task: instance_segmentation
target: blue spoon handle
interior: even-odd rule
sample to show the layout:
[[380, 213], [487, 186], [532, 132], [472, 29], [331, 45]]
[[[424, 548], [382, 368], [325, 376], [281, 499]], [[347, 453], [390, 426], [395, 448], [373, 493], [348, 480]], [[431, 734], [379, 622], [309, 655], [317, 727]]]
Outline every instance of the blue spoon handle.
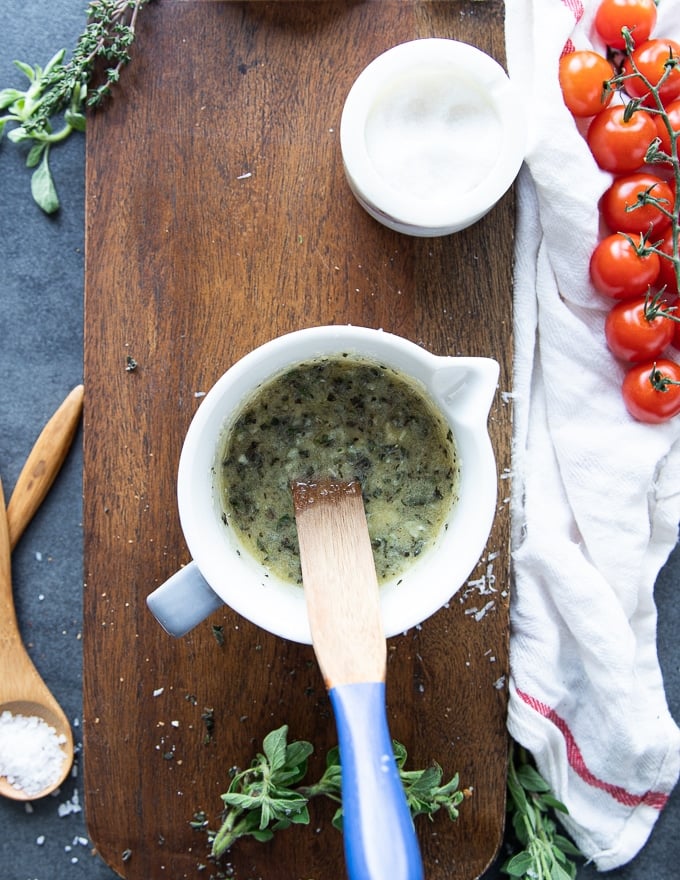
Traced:
[[330, 689], [329, 694], [334, 711], [338, 735], [342, 774], [343, 830], [346, 864], [349, 880], [423, 880], [423, 869], [418, 843], [395, 759], [386, 716], [384, 681], [341, 685]]

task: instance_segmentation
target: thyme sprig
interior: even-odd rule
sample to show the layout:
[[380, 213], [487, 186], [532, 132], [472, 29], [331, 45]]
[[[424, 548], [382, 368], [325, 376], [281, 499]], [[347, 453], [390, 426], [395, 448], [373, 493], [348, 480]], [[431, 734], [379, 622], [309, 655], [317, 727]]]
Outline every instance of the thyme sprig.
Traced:
[[[111, 92], [113, 85], [119, 81], [121, 70], [130, 60], [130, 48], [134, 40], [138, 13], [151, 0], [92, 0], [87, 7], [87, 25], [77, 42], [70, 59], [65, 62], [66, 50], [61, 48], [44, 67], [15, 61], [15, 66], [28, 78], [28, 87], [23, 91], [16, 88], [0, 89], [0, 116], [0, 139], [7, 128], [9, 141], [18, 144], [31, 144], [26, 160], [26, 167], [34, 169], [31, 179], [32, 196], [41, 209], [50, 215], [58, 209], [60, 204], [49, 163], [50, 150], [55, 145], [62, 142], [74, 132], [84, 130], [86, 125], [86, 107], [97, 107]], [[103, 65], [102, 81], [97, 85], [93, 84], [97, 64]]]
[[528, 752], [513, 743], [510, 754], [507, 785], [508, 793], [508, 811], [511, 817], [512, 827], [520, 849], [503, 864], [502, 871], [519, 880], [575, 880], [578, 865], [572, 859], [581, 856], [580, 851], [566, 836], [559, 834], [553, 817], [555, 813], [568, 814], [567, 807], [552, 795], [548, 784], [541, 776], [530, 761]]
[[[220, 828], [216, 831], [210, 830], [204, 812], [196, 814], [190, 824], [196, 829], [207, 832], [213, 860], [222, 857], [238, 839], [249, 836], [259, 841], [269, 841], [276, 832], [297, 824], [308, 824], [310, 820], [308, 804], [314, 797], [326, 797], [338, 804], [331, 824], [342, 831], [341, 767], [338, 747], [333, 747], [327, 754], [324, 772], [316, 783], [302, 785], [308, 769], [308, 759], [313, 752], [312, 744], [304, 740], [288, 742], [288, 726], [284, 725], [266, 735], [262, 744], [262, 752], [257, 754], [246, 770], [232, 769], [232, 779], [228, 789], [221, 797], [224, 804]], [[395, 758], [412, 816], [425, 815], [431, 819], [442, 808], [452, 821], [458, 817], [458, 808], [470, 791], [460, 791], [458, 774], [442, 785], [443, 769], [436, 763], [423, 770], [405, 770], [407, 752], [403, 744], [393, 741]]]

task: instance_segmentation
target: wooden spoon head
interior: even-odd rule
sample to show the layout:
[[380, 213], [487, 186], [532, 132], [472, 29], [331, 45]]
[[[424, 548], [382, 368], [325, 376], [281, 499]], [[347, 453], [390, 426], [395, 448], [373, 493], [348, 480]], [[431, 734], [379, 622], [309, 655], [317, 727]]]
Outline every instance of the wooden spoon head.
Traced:
[[0, 776], [0, 795], [18, 801], [30, 801], [39, 799], [52, 793], [61, 786], [71, 770], [74, 756], [74, 744], [72, 730], [63, 712], [59, 706], [54, 707], [30, 700], [12, 700], [0, 702], [0, 714], [6, 711], [11, 712], [13, 716], [36, 717], [41, 718], [48, 726], [52, 727], [60, 740], [60, 749], [64, 757], [58, 772], [46, 787], [37, 792], [28, 792], [22, 788], [16, 788], [5, 776]]

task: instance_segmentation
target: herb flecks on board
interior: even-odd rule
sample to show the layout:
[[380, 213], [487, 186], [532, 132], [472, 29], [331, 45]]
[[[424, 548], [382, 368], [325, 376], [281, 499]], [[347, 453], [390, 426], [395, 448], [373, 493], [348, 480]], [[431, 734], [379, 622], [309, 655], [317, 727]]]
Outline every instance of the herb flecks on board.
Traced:
[[[23, 91], [17, 88], [5, 88], [0, 91], [0, 140], [6, 128], [8, 140], [17, 144], [30, 144], [25, 166], [32, 169], [31, 190], [35, 202], [49, 215], [58, 210], [60, 203], [49, 162], [51, 148], [62, 142], [75, 131], [84, 131], [86, 124], [86, 108], [98, 106], [119, 80], [122, 68], [130, 61], [130, 48], [134, 40], [138, 13], [151, 0], [92, 0], [87, 7], [87, 25], [77, 42], [70, 59], [65, 61], [66, 49], [59, 50], [44, 67], [15, 61], [15, 66], [28, 78], [28, 87]], [[103, 68], [99, 83], [95, 83], [95, 69]]]

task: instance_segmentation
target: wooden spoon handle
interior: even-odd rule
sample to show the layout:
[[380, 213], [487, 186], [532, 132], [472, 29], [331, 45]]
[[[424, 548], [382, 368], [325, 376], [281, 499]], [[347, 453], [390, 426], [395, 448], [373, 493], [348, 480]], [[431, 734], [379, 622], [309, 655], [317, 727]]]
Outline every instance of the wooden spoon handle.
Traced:
[[47, 423], [35, 443], [19, 476], [7, 508], [10, 548], [13, 549], [50, 488], [64, 460], [74, 438], [83, 407], [84, 389], [83, 385], [78, 385], [69, 394]]
[[11, 555], [8, 524], [3, 487], [0, 479], [0, 645], [5, 647], [5, 643], [14, 643], [18, 638], [18, 630], [12, 590], [11, 567]]
[[341, 685], [329, 691], [337, 726], [341, 764], [344, 846], [348, 877], [356, 880], [423, 880], [423, 867], [418, 843], [395, 758], [386, 715], [384, 682], [362, 683]]

